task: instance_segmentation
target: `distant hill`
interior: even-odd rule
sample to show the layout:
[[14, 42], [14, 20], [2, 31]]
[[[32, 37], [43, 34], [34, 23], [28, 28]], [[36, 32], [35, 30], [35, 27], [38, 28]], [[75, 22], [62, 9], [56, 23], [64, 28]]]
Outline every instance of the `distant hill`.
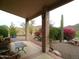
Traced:
[[[25, 29], [18, 27], [16, 27], [17, 32], [18, 30], [17, 35], [25, 35]], [[40, 29], [42, 27], [40, 26], [33, 26], [32, 31], [33, 29], [33, 33]], [[29, 26], [28, 28], [28, 34], [29, 32]]]
[[72, 28], [73, 28], [77, 31], [79, 31], [79, 24], [75, 24], [77, 25], [70, 25], [65, 27]]
[[73, 26], [78, 32], [79, 30], [79, 24], [77, 24]]

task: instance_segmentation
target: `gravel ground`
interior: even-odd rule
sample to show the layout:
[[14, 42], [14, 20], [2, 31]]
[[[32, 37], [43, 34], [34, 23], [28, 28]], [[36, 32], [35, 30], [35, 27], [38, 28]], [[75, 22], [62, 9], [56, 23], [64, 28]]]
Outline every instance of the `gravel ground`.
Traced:
[[54, 42], [53, 46], [55, 50], [59, 51], [62, 55], [63, 58], [66, 59], [79, 59], [79, 46], [75, 46], [70, 44], [64, 43], [57, 43], [55, 44]]

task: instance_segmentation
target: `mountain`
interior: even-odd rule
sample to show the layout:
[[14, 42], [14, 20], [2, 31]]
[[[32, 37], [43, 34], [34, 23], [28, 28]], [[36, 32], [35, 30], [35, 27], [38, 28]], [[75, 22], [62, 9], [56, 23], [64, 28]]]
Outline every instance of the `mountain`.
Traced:
[[73, 28], [77, 31], [79, 31], [79, 24], [77, 24], [73, 25], [65, 26], [68, 28]]
[[79, 30], [79, 24], [77, 24], [73, 26], [78, 32]]

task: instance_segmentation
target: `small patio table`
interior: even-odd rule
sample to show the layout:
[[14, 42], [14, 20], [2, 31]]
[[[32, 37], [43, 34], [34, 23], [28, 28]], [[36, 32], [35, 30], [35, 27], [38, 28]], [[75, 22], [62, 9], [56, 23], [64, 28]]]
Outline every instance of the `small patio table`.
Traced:
[[19, 50], [16, 52], [24, 51], [24, 53], [26, 53], [24, 49], [25, 46], [26, 48], [26, 45], [22, 42], [15, 42], [15, 50]]

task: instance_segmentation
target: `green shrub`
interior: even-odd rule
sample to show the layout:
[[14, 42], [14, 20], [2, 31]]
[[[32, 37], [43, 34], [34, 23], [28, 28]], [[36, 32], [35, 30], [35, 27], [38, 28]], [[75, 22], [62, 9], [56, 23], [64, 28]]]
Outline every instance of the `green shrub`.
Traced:
[[51, 29], [50, 27], [49, 34], [49, 39], [58, 40], [60, 40], [61, 34], [60, 28], [58, 28], [52, 27]]
[[[49, 39], [56, 40], [60, 40], [61, 36], [61, 32], [60, 28], [52, 27], [50, 27], [49, 32]], [[42, 29], [38, 30], [40, 31], [35, 32], [35, 38], [36, 38], [41, 41], [42, 39]]]
[[8, 27], [6, 25], [2, 25], [1, 27], [0, 25], [0, 36], [7, 37], [8, 37]]
[[79, 31], [76, 32], [76, 36], [79, 40]]

